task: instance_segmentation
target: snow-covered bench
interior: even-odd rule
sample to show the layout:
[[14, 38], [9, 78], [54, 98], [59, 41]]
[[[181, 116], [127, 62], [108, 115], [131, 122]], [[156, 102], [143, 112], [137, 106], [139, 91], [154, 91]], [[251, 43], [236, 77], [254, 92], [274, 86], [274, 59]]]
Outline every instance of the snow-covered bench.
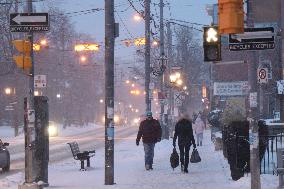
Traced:
[[67, 143], [70, 147], [72, 154], [75, 160], [80, 160], [81, 162], [81, 169], [79, 169], [84, 171], [86, 170], [84, 166], [84, 162], [86, 159], [87, 163], [87, 167], [90, 167], [90, 158], [94, 156], [95, 156], [95, 150], [80, 152], [79, 147], [77, 142], [69, 142], [71, 143]]

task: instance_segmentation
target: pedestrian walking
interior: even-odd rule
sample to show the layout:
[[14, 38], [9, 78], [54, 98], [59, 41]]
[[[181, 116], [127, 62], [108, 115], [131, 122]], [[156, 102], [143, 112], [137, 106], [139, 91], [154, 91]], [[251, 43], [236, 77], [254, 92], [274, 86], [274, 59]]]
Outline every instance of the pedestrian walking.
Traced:
[[199, 114], [194, 124], [193, 123], [193, 128], [195, 132], [197, 140], [197, 146], [202, 146], [203, 134], [203, 133], [205, 129], [205, 125], [201, 118], [201, 114]]
[[173, 145], [175, 149], [176, 145], [176, 140], [178, 137], [178, 144], [180, 152], [181, 171], [185, 173], [188, 173], [189, 155], [189, 153], [191, 145], [193, 145], [194, 149], [196, 148], [195, 140], [193, 135], [192, 122], [189, 118], [188, 114], [184, 114], [182, 118], [176, 123], [175, 128], [175, 132], [173, 140]]
[[152, 112], [147, 112], [146, 115], [146, 119], [141, 122], [139, 128], [138, 135], [137, 133], [136, 145], [139, 146], [140, 139], [142, 138], [144, 148], [145, 156], [145, 166], [146, 170], [152, 170], [153, 168], [154, 148], [156, 143], [161, 141], [161, 127], [159, 121], [153, 118], [152, 116]]

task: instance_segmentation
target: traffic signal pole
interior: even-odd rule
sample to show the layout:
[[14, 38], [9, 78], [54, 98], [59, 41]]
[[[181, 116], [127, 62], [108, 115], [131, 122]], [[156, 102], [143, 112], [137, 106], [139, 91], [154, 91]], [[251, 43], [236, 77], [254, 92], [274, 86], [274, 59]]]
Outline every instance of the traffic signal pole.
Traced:
[[146, 0], [144, 1], [145, 13], [145, 94], [146, 111], [151, 111], [151, 107], [150, 92], [149, 86], [150, 84], [150, 73], [151, 75], [150, 66], [150, 6], [151, 0]]
[[[250, 128], [249, 132], [251, 140], [250, 149], [250, 161], [251, 181], [251, 189], [261, 189], [260, 176], [260, 169], [259, 148], [259, 143], [258, 122], [258, 118], [259, 120], [258, 112], [259, 104], [255, 107], [250, 107], [250, 116], [252, 119], [252, 121], [250, 121]], [[258, 97], [259, 95], [257, 92], [257, 77], [256, 79], [257, 71], [257, 62], [259, 61], [257, 57], [257, 52], [253, 51], [254, 52], [251, 52], [250, 60], [248, 66], [248, 77], [250, 88], [250, 93], [256, 93]], [[247, 0], [247, 12], [248, 26], [250, 27], [254, 27], [253, 18], [253, 9], [252, 4], [253, 0]]]
[[114, 185], [114, 55], [115, 35], [115, 31], [114, 8], [114, 0], [105, 0], [105, 185]]

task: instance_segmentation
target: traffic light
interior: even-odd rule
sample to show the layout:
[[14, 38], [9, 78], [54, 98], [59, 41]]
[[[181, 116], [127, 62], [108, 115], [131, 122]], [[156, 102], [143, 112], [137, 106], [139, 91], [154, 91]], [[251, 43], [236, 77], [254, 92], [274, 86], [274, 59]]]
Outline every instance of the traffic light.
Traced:
[[244, 33], [244, 15], [243, 4], [243, 0], [218, 0], [218, 10], [219, 18], [218, 16], [219, 33], [222, 34], [229, 34]]
[[220, 61], [221, 59], [221, 42], [220, 37], [217, 26], [211, 26], [207, 27], [204, 27], [203, 41], [204, 55], [204, 61]]
[[30, 69], [32, 67], [31, 50], [31, 42], [27, 40], [14, 40], [12, 42], [17, 51], [21, 53], [20, 55], [14, 55], [13, 58], [17, 66], [18, 67], [24, 69]]

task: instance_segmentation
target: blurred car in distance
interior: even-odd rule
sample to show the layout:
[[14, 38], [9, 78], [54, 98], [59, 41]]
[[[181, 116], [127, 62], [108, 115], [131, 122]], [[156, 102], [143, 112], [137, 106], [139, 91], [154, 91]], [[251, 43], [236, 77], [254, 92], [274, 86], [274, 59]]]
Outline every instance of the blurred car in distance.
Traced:
[[1, 167], [3, 172], [8, 172], [10, 169], [10, 154], [7, 148], [8, 145], [9, 147], [9, 143], [3, 143], [1, 139], [0, 140], [0, 169]]

